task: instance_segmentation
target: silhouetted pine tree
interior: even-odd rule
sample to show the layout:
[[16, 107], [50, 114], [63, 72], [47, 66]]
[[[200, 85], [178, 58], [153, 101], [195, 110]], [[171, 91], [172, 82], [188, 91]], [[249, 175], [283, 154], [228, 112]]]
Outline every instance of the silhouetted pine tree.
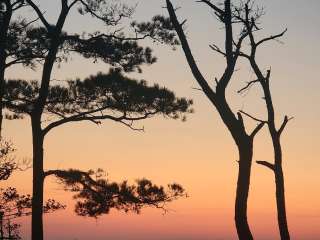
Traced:
[[[121, 72], [141, 71], [141, 65], [146, 64], [154, 64], [156, 60], [150, 48], [139, 45], [138, 41], [148, 38], [154, 41], [174, 46], [179, 43], [172, 31], [170, 20], [161, 16], [156, 16], [149, 22], [140, 23], [132, 22], [128, 28], [134, 33], [130, 36], [119, 29], [123, 19], [130, 19], [135, 9], [119, 2], [111, 3], [105, 0], [61, 0], [60, 12], [56, 22], [52, 24], [48, 21], [38, 5], [31, 0], [26, 0], [27, 5], [34, 10], [42, 26], [32, 29], [30, 35], [36, 45], [29, 48], [45, 54], [41, 62], [43, 68], [40, 82], [29, 82], [21, 80], [12, 80], [6, 82], [4, 106], [14, 114], [7, 117], [16, 118], [28, 114], [31, 118], [33, 141], [33, 182], [32, 225], [32, 240], [43, 240], [43, 229], [42, 212], [44, 179], [48, 175], [43, 168], [43, 145], [46, 134], [51, 130], [66, 123], [85, 121], [99, 123], [103, 120], [113, 120], [134, 129], [133, 122], [157, 115], [161, 115], [176, 119], [180, 118], [184, 119], [184, 113], [190, 113], [191, 101], [182, 98], [178, 98], [169, 90], [156, 86], [148, 87], [145, 82], [132, 80], [124, 76]], [[70, 54], [74, 54], [97, 61], [101, 61], [114, 67], [118, 70], [112, 70], [107, 74], [98, 74], [82, 81], [80, 80], [69, 81], [67, 85], [52, 84], [52, 70], [56, 63], [61, 64], [69, 58]], [[74, 8], [78, 9], [79, 16], [84, 16], [83, 21], [87, 20], [86, 16], [90, 16], [96, 20], [102, 22], [105, 26], [103, 30], [90, 33], [68, 33], [63, 29], [70, 12]], [[53, 121], [46, 126], [42, 125], [45, 117], [54, 117]]]

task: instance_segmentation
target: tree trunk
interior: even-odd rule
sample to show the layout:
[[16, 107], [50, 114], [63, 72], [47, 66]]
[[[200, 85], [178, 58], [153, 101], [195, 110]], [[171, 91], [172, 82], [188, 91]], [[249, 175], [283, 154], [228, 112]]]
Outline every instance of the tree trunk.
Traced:
[[238, 145], [240, 161], [239, 159], [239, 170], [238, 177], [236, 194], [235, 211], [235, 220], [238, 236], [240, 240], [254, 240], [248, 223], [247, 216], [247, 204], [249, 192], [250, 180], [252, 160], [253, 150], [253, 145], [251, 140], [244, 140], [241, 145]]
[[282, 240], [290, 240], [290, 236], [287, 223], [286, 212], [285, 195], [284, 178], [282, 168], [281, 166], [278, 170], [277, 168], [275, 172], [276, 192], [276, 198], [278, 214], [278, 222], [281, 239]]
[[6, 67], [6, 63], [7, 53], [6, 54], [7, 41], [9, 25], [11, 20], [12, 14], [12, 7], [10, 1], [6, 0], [7, 1], [0, 1], [5, 4], [6, 10], [1, 23], [0, 26], [0, 140], [2, 136], [2, 132], [3, 112], [3, 103], [4, 85], [5, 71]]
[[[3, 112], [3, 100], [4, 90], [4, 86], [5, 68], [4, 67], [0, 67], [0, 141], [2, 138], [2, 134]], [[0, 56], [0, 63], [1, 65], [5, 64], [5, 60], [3, 61]]]
[[2, 240], [4, 237], [4, 232], [3, 225], [4, 225], [3, 221], [4, 213], [2, 212], [0, 212], [0, 240]]
[[43, 166], [44, 157], [43, 154], [43, 149], [44, 135], [43, 131], [41, 127], [41, 119], [46, 102], [49, 90], [50, 80], [53, 67], [56, 59], [56, 55], [58, 51], [59, 43], [54, 41], [53, 45], [49, 51], [44, 64], [42, 76], [41, 85], [39, 92], [39, 96], [34, 107], [31, 118], [32, 120], [33, 146], [33, 188], [32, 211], [32, 240], [43, 240], [43, 202], [44, 180], [45, 176]]
[[32, 240], [43, 240], [43, 221], [42, 217], [43, 213], [43, 195], [44, 181], [43, 158], [43, 134], [41, 128], [41, 122], [39, 116], [32, 116], [32, 123], [33, 145], [33, 184], [32, 207]]
[[290, 236], [288, 228], [286, 213], [285, 194], [285, 188], [283, 171], [282, 164], [282, 150], [280, 140], [280, 135], [275, 132], [274, 131], [273, 137], [272, 135], [273, 140], [275, 159], [275, 164], [274, 173], [275, 175], [276, 193], [277, 212], [279, 232], [280, 231], [281, 240], [290, 240]]
[[8, 231], [8, 239], [14, 239], [12, 237], [11, 222], [9, 218], [7, 225]]

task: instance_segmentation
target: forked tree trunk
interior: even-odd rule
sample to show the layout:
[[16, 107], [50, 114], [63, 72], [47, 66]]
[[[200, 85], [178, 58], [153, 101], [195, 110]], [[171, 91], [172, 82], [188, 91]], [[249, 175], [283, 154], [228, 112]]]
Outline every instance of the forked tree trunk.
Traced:
[[[220, 80], [216, 79], [216, 91], [214, 91], [199, 69], [191, 51], [188, 41], [183, 29], [183, 25], [185, 21], [181, 23], [179, 22], [175, 13], [176, 10], [173, 6], [170, 0], [166, 1], [171, 21], [176, 31], [181, 43], [182, 48], [184, 52], [191, 71], [194, 77], [201, 87], [203, 91], [218, 111], [221, 118], [233, 137], [238, 147], [239, 153], [239, 168], [235, 206], [235, 220], [238, 236], [240, 240], [252, 240], [253, 238], [247, 219], [247, 204], [249, 192], [253, 147], [253, 138], [263, 126], [263, 124], [258, 125], [250, 135], [247, 134], [245, 128], [241, 114], [239, 113], [237, 119], [227, 102], [225, 97], [226, 89], [233, 75], [235, 67], [237, 61], [237, 57], [233, 49], [232, 16], [231, 4], [230, 0], [225, 0], [225, 11], [220, 10], [224, 18], [226, 27], [226, 49], [227, 67], [223, 75]], [[208, 3], [211, 7], [216, 8], [210, 1]]]
[[[273, 170], [275, 175], [276, 195], [277, 212], [278, 224], [281, 240], [290, 240], [290, 235], [288, 227], [286, 211], [285, 194], [285, 190], [284, 177], [282, 165], [283, 160], [282, 153], [281, 139], [281, 135], [287, 124], [290, 119], [286, 116], [283, 123], [278, 131], [275, 124], [275, 113], [270, 88], [270, 71], [269, 71], [264, 81], [260, 81], [264, 92], [266, 104], [268, 112], [268, 126], [273, 145], [274, 151], [274, 161]], [[263, 79], [262, 74], [256, 66], [256, 75], [260, 78], [258, 79]], [[252, 61], [253, 67], [258, 65]]]
[[32, 207], [32, 240], [43, 240], [43, 196], [44, 180], [43, 157], [43, 136], [40, 124], [40, 116], [32, 116], [32, 126], [33, 148], [33, 184]]

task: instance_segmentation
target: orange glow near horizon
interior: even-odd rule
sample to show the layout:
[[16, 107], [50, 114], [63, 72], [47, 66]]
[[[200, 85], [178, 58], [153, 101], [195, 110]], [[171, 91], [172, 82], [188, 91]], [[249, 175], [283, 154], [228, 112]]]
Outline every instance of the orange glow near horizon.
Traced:
[[[121, 213], [114, 211], [98, 220], [78, 217], [73, 212], [73, 204], [72, 195], [63, 191], [53, 178], [46, 180], [45, 198], [54, 198], [68, 205], [67, 210], [45, 216], [45, 232], [47, 240], [100, 240], [104, 239], [121, 240], [237, 240], [233, 217], [233, 213], [238, 166], [237, 161], [238, 156], [236, 147], [229, 133], [221, 121], [216, 111], [200, 91], [192, 89], [197, 86], [189, 70], [181, 50], [173, 51], [166, 47], [155, 46], [155, 54], [160, 60], [153, 66], [144, 68], [143, 74], [132, 74], [137, 78], [159, 83], [173, 90], [180, 96], [194, 99], [195, 113], [188, 116], [187, 122], [164, 119], [160, 116], [136, 124], [145, 127], [146, 133], [138, 133], [108, 120], [98, 127], [90, 123], [69, 124], [50, 132], [45, 141], [45, 169], [61, 169], [78, 168], [82, 170], [102, 168], [106, 170], [111, 181], [127, 180], [132, 183], [136, 179], [145, 177], [157, 184], [180, 183], [188, 193], [189, 197], [168, 204], [170, 211], [164, 215], [162, 211], [157, 209], [144, 209], [140, 215]], [[286, 186], [286, 196], [289, 226], [293, 240], [320, 240], [320, 179], [319, 175], [320, 163], [320, 130], [319, 126], [320, 112], [318, 105], [320, 99], [319, 58], [320, 49], [319, 45], [320, 33], [318, 29], [320, 2], [316, 0], [310, 0], [310, 5], [297, 0], [261, 1], [267, 8], [267, 14], [263, 20], [266, 25], [265, 34], [277, 32], [284, 26], [290, 29], [283, 44], [267, 45], [260, 54], [260, 62], [267, 67], [272, 66], [272, 87], [279, 124], [285, 114], [296, 117], [288, 126], [282, 140], [284, 151], [284, 166]], [[274, 177], [269, 169], [253, 164], [249, 202], [249, 222], [256, 239], [263, 240], [279, 240], [276, 218]], [[188, 31], [195, 54], [204, 74], [213, 79], [221, 73], [225, 61], [212, 53], [207, 46], [215, 40], [215, 30], [219, 31], [219, 26], [204, 7], [199, 7], [195, 1], [180, 1], [174, 2], [183, 8], [178, 13], [188, 18]], [[259, 90], [253, 89], [245, 98], [234, 93], [253, 75], [242, 61], [228, 92], [228, 97], [234, 110], [245, 109], [262, 117], [265, 116], [264, 105]], [[6, 136], [11, 139], [17, 149], [16, 158], [32, 157], [30, 119], [15, 121], [6, 121], [4, 127]], [[53, 78], [64, 79], [87, 76], [100, 71], [107, 71], [109, 67], [102, 63], [95, 64], [75, 58], [72, 62], [55, 69]], [[255, 144], [254, 160], [272, 160], [273, 152], [266, 128], [257, 138]], [[157, 13], [166, 14], [162, 1], [140, 0], [137, 15], [147, 19]], [[31, 193], [31, 171], [16, 174], [1, 187], [9, 185], [16, 186], [22, 193]], [[7, 75], [12, 78], [38, 79], [41, 71], [29, 71], [10, 69]], [[30, 218], [22, 218], [24, 239], [30, 240]], [[303, 25], [297, 17], [297, 9], [303, 12]], [[217, 42], [221, 41], [221, 32], [217, 32]], [[247, 119], [248, 127], [256, 124]]]

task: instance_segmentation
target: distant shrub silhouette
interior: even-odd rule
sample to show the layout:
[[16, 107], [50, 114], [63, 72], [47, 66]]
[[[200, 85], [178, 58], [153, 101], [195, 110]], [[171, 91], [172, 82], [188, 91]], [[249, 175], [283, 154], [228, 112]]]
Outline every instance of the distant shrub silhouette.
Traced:
[[15, 160], [12, 154], [14, 152], [14, 148], [13, 148], [11, 143], [7, 142], [8, 141], [1, 140], [0, 143], [0, 181], [6, 180], [10, 177], [13, 172], [13, 171], [17, 169], [17, 163], [13, 160]]
[[[16, 223], [16, 219], [25, 216], [31, 215], [32, 199], [30, 195], [20, 195], [15, 187], [9, 187], [5, 189], [0, 188], [0, 239], [21, 239], [19, 230], [21, 225]], [[7, 180], [11, 177], [14, 172], [19, 170], [21, 171], [25, 170], [29, 168], [28, 162], [24, 161], [20, 163], [17, 162], [13, 155], [15, 150], [12, 145], [12, 144], [3, 140], [0, 145], [0, 182]], [[50, 213], [65, 208], [65, 206], [58, 202], [53, 199], [48, 199], [45, 203], [43, 207], [43, 213]]]

